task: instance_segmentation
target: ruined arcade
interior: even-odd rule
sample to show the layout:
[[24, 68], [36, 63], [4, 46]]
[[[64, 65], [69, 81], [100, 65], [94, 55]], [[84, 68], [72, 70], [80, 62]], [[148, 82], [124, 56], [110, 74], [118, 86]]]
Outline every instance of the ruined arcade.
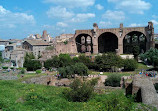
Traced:
[[139, 53], [144, 52], [152, 47], [154, 47], [154, 29], [153, 24], [152, 22], [148, 22], [148, 25], [144, 27], [123, 27], [123, 23], [122, 25], [121, 23], [119, 28], [101, 29], [100, 30], [98, 26], [95, 22], [93, 25], [93, 29], [87, 30], [76, 30], [75, 34], [73, 38], [71, 38], [70, 43], [76, 43], [76, 47], [75, 48], [73, 44], [73, 48], [72, 46], [74, 53], [89, 53], [94, 54], [110, 52], [115, 52], [118, 54], [131, 54], [132, 52], [132, 47], [134, 46], [138, 46], [140, 51], [141, 52]]

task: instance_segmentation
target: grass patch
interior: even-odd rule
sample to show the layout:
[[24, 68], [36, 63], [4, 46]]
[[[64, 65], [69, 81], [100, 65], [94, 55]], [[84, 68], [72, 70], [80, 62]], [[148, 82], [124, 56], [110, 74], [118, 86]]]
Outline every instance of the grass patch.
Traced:
[[[129, 76], [135, 74], [135, 72], [133, 71], [131, 72], [113, 72], [113, 73], [111, 72], [103, 72], [103, 75], [108, 75], [106, 76], [112, 75], [110, 74], [116, 73], [121, 75], [121, 77], [124, 76]], [[100, 72], [94, 71], [90, 71], [89, 74], [93, 75], [97, 75], [101, 73]]]
[[148, 67], [146, 67], [148, 66], [142, 63], [138, 63], [138, 67], [137, 70], [142, 70], [142, 69], [146, 70], [150, 68]]
[[123, 90], [119, 91], [117, 91], [107, 94], [97, 94], [87, 102], [70, 102], [65, 99], [62, 93], [67, 88], [38, 85], [30, 84], [23, 84], [19, 82], [15, 81], [0, 81], [0, 90], [1, 88], [0, 95], [0, 110], [5, 111], [105, 111], [109, 110], [114, 111], [127, 111], [134, 110], [137, 105], [137, 103], [135, 103], [131, 100], [127, 98], [124, 96], [124, 92]]

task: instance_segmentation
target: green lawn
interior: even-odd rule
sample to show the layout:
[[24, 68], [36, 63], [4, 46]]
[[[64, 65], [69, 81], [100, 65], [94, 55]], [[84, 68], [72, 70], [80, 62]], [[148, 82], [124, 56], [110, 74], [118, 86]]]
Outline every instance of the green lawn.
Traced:
[[[23, 84], [19, 82], [15, 81], [0, 81], [0, 111], [105, 111], [111, 109], [111, 111], [130, 111], [129, 108], [132, 111], [135, 111], [135, 107], [137, 106], [137, 103], [132, 102], [131, 100], [126, 98], [124, 95], [124, 91], [122, 90], [118, 90], [109, 94], [96, 94], [87, 102], [70, 102], [65, 99], [62, 93], [65, 88], [59, 87], [45, 86], [41, 85], [27, 84]], [[136, 110], [139, 111], [145, 111], [143, 110]]]
[[[144, 63], [138, 63], [138, 67], [135, 71], [125, 72], [113, 72], [113, 73], [117, 73], [121, 75], [122, 76], [128, 76], [136, 74], [138, 74], [143, 68], [144, 70], [151, 69], [147, 67], [147, 65], [142, 64]], [[93, 75], [97, 75], [101, 73], [97, 71], [89, 71], [89, 74]], [[111, 74], [112, 74], [112, 72], [103, 72], [103, 75], [107, 75], [107, 76]]]
[[151, 68], [147, 67], [147, 65], [145, 65], [142, 63], [138, 63], [138, 68], [136, 69], [140, 70], [143, 69], [146, 70]]

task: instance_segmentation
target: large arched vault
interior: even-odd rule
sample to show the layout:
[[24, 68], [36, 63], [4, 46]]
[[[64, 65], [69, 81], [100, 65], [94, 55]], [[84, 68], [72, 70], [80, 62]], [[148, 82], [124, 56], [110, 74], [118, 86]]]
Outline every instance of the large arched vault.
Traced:
[[118, 50], [118, 39], [116, 35], [110, 32], [106, 32], [102, 34], [98, 37], [98, 52], [100, 53], [115, 52], [116, 50], [117, 48]]
[[129, 33], [124, 37], [123, 44], [123, 53], [126, 54], [132, 54], [133, 52], [134, 47], [139, 47], [139, 53], [144, 53], [145, 52], [147, 48], [146, 47], [147, 40], [145, 35], [141, 32], [135, 31], [133, 31]]

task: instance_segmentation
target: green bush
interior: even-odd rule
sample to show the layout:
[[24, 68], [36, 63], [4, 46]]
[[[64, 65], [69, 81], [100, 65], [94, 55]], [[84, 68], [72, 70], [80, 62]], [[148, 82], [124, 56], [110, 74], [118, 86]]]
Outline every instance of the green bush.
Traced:
[[8, 69], [8, 67], [1, 67], [4, 69]]
[[87, 66], [86, 66], [82, 63], [76, 63], [75, 65], [64, 67], [58, 69], [59, 73], [60, 75], [61, 73], [61, 77], [64, 78], [71, 77], [75, 74], [76, 74], [80, 76], [88, 76], [88, 70]]
[[81, 76], [88, 76], [88, 70], [87, 66], [82, 63], [76, 63], [74, 66], [74, 68], [75, 72], [74, 70], [75, 74], [77, 74]]
[[106, 86], [119, 87], [120, 86], [121, 76], [120, 74], [112, 74], [110, 75], [109, 75], [107, 79], [106, 78], [104, 85], [105, 83], [105, 87]]
[[36, 70], [36, 74], [39, 74], [43, 71], [40, 70]]
[[124, 70], [127, 71], [133, 71], [138, 68], [138, 64], [136, 60], [132, 59], [125, 59], [124, 62]]
[[59, 57], [58, 56], [54, 56], [54, 57], [51, 58], [53, 59], [49, 59], [44, 63], [44, 67], [48, 69], [51, 69], [52, 67], [59, 68], [61, 64], [60, 61]]
[[[151, 49], [149, 50], [143, 54], [140, 54], [139, 56], [141, 59], [142, 60], [145, 62], [149, 63], [148, 64], [152, 65], [156, 68], [158, 68], [158, 49], [153, 48], [149, 48]], [[146, 60], [147, 60], [148, 61], [146, 61]]]
[[113, 53], [107, 53], [105, 54], [101, 55], [103, 56], [96, 56], [95, 61], [95, 65], [96, 65], [95, 69], [98, 70], [103, 71], [107, 71], [112, 70], [113, 67], [121, 68], [123, 65], [123, 59], [119, 56]]
[[9, 68], [12, 69], [14, 69], [14, 67]]
[[70, 86], [71, 89], [66, 89], [68, 90], [63, 91], [63, 93], [67, 100], [68, 99], [69, 101], [78, 102], [85, 102], [89, 100], [92, 96], [94, 91], [94, 80], [92, 84], [92, 81], [90, 81], [82, 82], [81, 80], [78, 79], [74, 80], [72, 84]]
[[25, 72], [26, 72], [24, 68], [21, 69], [21, 74], [25, 74]]

